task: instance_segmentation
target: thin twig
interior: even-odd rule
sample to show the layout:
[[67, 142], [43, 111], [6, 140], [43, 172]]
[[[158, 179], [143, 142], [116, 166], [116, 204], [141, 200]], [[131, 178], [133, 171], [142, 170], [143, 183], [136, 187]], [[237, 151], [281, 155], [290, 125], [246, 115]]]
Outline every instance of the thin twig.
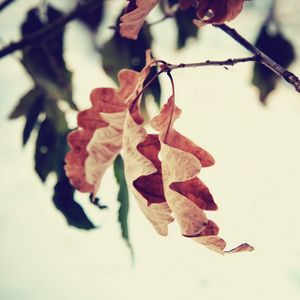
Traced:
[[224, 24], [219, 25], [212, 25], [220, 29], [227, 34], [242, 46], [250, 52], [257, 57], [257, 62], [261, 63], [267, 67], [276, 74], [282, 78], [290, 84], [294, 86], [295, 90], [300, 93], [300, 79], [296, 75], [284, 68], [273, 60], [267, 55], [252, 44], [243, 37], [234, 29]]
[[98, 4], [98, 0], [94, 0], [92, 4], [88, 3], [89, 4], [78, 4], [71, 12], [64, 16], [60, 18], [56, 21], [40, 30], [21, 39], [20, 41], [11, 43], [0, 50], [0, 58], [1, 58], [14, 52], [23, 49], [28, 46], [38, 42], [44, 38], [54, 33], [58, 30], [62, 28], [68, 23], [79, 17], [83, 10], [87, 8], [87, 7], [91, 7]]
[[161, 68], [162, 69], [166, 68], [165, 72], [167, 72], [176, 69], [187, 68], [191, 68], [209, 66], [232, 66], [239, 63], [249, 62], [253, 62], [258, 61], [258, 57], [256, 56], [252, 56], [250, 57], [240, 58], [223, 60], [221, 61], [214, 61], [208, 60], [204, 62], [194, 63], [182, 63], [178, 64], [162, 63]]
[[0, 12], [3, 10], [9, 5], [15, 1], [16, 0], [5, 0], [1, 2], [0, 5]]

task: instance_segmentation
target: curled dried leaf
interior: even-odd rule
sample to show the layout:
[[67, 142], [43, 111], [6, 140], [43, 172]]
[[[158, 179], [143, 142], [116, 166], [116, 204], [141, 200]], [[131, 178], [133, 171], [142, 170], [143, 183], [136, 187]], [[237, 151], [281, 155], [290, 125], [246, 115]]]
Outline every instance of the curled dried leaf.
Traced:
[[194, 20], [194, 24], [199, 27], [208, 24], [221, 24], [227, 21], [230, 21], [237, 17], [240, 12], [242, 11], [243, 5], [246, 0], [181, 0], [179, 3], [179, 9], [185, 10], [191, 7], [195, 7], [197, 19]]
[[70, 133], [68, 137], [68, 141], [71, 149], [65, 157], [66, 164], [65, 169], [72, 185], [77, 189], [82, 192], [96, 193], [100, 185], [103, 174], [112, 163], [122, 148], [122, 140], [124, 123], [128, 107], [142, 89], [145, 80], [149, 73], [152, 62], [150, 51], [146, 51], [146, 65], [141, 72], [137, 72], [126, 69], [121, 70], [118, 75], [120, 85], [120, 89], [106, 88], [99, 88], [92, 91], [91, 96], [92, 107], [79, 113], [78, 116], [78, 129]]
[[133, 90], [136, 84], [138, 74], [130, 70], [123, 70], [119, 73], [120, 89], [116, 90], [111, 88], [99, 88], [92, 91], [91, 96], [92, 107], [79, 113], [78, 116], [78, 129], [70, 133], [68, 137], [68, 141], [71, 149], [65, 157], [66, 164], [65, 169], [70, 181], [75, 188], [82, 192], [96, 193], [99, 187], [102, 176], [105, 171], [120, 151], [122, 146], [122, 135], [127, 106], [124, 101], [130, 94]]
[[[190, 140], [179, 133], [173, 127], [174, 121], [180, 116], [181, 110], [175, 105], [173, 96], [171, 96], [168, 102], [163, 108], [160, 114], [152, 120], [152, 124], [153, 128], [159, 131], [159, 137], [161, 144], [161, 150], [160, 155], [162, 163], [162, 173], [165, 196], [168, 204], [180, 226], [183, 235], [189, 237], [215, 251], [222, 253], [226, 245], [225, 241], [218, 236], [219, 227], [205, 216], [204, 210], [216, 210], [217, 206], [213, 198], [205, 184], [197, 177], [202, 167], [212, 165], [214, 161], [211, 155], [203, 149], [199, 147]], [[250, 250], [249, 248], [239, 246], [235, 252]]]
[[151, 134], [148, 135], [143, 126], [143, 121], [139, 115], [136, 106], [127, 113], [124, 130], [124, 148], [123, 152], [126, 178], [129, 187], [135, 197], [140, 208], [149, 221], [152, 223], [156, 231], [161, 235], [167, 235], [168, 231], [167, 225], [173, 221], [173, 217], [171, 215], [171, 211], [166, 201], [164, 194], [161, 170], [161, 164], [158, 157], [160, 149], [160, 143], [157, 135]]
[[162, 163], [162, 170], [164, 189], [166, 198], [169, 205], [181, 227], [182, 234], [188, 236], [193, 236], [198, 234], [206, 228], [208, 221], [203, 211], [204, 209], [209, 210], [216, 210], [217, 206], [214, 201], [208, 189], [205, 185], [197, 176], [201, 169], [202, 165], [207, 166], [211, 165], [215, 162], [210, 154], [176, 131], [173, 127], [174, 121], [179, 117], [181, 112], [179, 108], [175, 106], [173, 97], [171, 97], [168, 102], [163, 108], [160, 114], [152, 120], [152, 126], [159, 131], [159, 137], [161, 144], [161, 150], [160, 155]]
[[130, 0], [124, 15], [121, 18], [120, 28], [120, 32], [121, 36], [131, 39], [137, 39], [139, 31], [142, 27], [146, 17], [159, 1], [159, 0]]
[[[252, 1], [250, 0], [180, 0], [178, 4], [178, 8], [184, 11], [192, 7], [194, 7], [196, 11], [196, 17], [198, 18], [193, 20], [194, 26], [201, 27], [207, 24], [221, 24], [227, 21], [230, 21], [236, 18], [241, 12], [245, 1]], [[158, 4], [159, 0], [151, 0], [147, 1], [143, 0], [128, 0], [129, 2], [128, 6], [120, 20], [120, 32], [121, 36], [131, 39], [137, 39], [140, 30], [147, 16], [154, 7]]]

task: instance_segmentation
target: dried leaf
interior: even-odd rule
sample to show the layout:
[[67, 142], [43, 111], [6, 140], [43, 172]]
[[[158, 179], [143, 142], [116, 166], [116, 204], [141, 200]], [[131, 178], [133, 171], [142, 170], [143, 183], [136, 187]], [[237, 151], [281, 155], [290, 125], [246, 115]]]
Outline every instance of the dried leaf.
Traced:
[[180, 226], [182, 234], [187, 237], [193, 238], [198, 242], [206, 246], [215, 251], [223, 253], [226, 243], [222, 239], [217, 236], [219, 227], [207, 218], [203, 210], [216, 210], [217, 206], [214, 201], [212, 196], [206, 186], [197, 176], [202, 167], [209, 167], [215, 162], [210, 154], [179, 133], [173, 128], [173, 124], [180, 115], [182, 111], [174, 104], [174, 98], [172, 95], [168, 102], [163, 108], [160, 114], [152, 120], [152, 127], [159, 131], [159, 137], [161, 144], [161, 148], [160, 155], [162, 163], [162, 172], [164, 191], [165, 196], [168, 204]]
[[68, 138], [71, 150], [66, 156], [66, 172], [73, 186], [81, 192], [88, 192], [95, 195], [99, 187], [103, 175], [106, 170], [112, 163], [121, 150], [122, 146], [123, 127], [128, 106], [133, 99], [134, 99], [141, 89], [145, 80], [149, 73], [151, 63], [150, 52], [148, 51], [146, 60], [147, 64], [145, 68], [140, 72], [124, 69], [119, 72], [118, 76], [120, 84], [120, 89], [104, 88], [99, 88], [92, 91], [91, 96], [92, 107], [78, 114], [78, 124], [79, 128], [71, 133]]
[[200, 27], [206, 24], [221, 24], [227, 21], [230, 21], [237, 17], [237, 16], [241, 11], [245, 0], [181, 0], [179, 3], [179, 8], [185, 10], [193, 6], [195, 7], [197, 19], [194, 20], [194, 24], [199, 27]]
[[168, 234], [168, 229], [167, 225], [173, 221], [172, 216], [164, 195], [161, 168], [161, 164], [158, 158], [158, 154], [160, 149], [160, 143], [157, 135], [147, 134], [147, 133], [143, 126], [143, 122], [136, 110], [133, 110], [127, 114], [124, 130], [124, 150], [123, 150], [125, 169], [125, 175], [129, 187], [135, 197], [140, 208], [149, 221], [152, 223], [157, 233], [164, 236]]
[[[250, 0], [179, 0], [179, 8], [182, 10], [188, 10], [193, 7], [196, 9], [196, 13], [197, 19], [192, 20], [195, 26], [201, 27], [207, 24], [221, 24], [227, 21], [230, 21], [236, 18], [242, 10], [245, 1], [252, 1]], [[120, 30], [121, 36], [131, 39], [137, 39], [138, 35], [147, 16], [154, 7], [158, 4], [159, 0], [151, 0], [147, 1], [139, 0], [130, 0], [124, 15], [121, 17]], [[184, 38], [190, 34], [182, 31], [180, 33], [184, 44]], [[196, 32], [192, 32], [192, 36], [196, 36]]]
[[137, 39], [139, 31], [142, 27], [146, 17], [159, 1], [160, 0], [146, 0], [148, 1], [140, 0], [130, 0], [125, 13], [121, 18], [120, 28], [120, 32], [121, 36], [131, 39]]

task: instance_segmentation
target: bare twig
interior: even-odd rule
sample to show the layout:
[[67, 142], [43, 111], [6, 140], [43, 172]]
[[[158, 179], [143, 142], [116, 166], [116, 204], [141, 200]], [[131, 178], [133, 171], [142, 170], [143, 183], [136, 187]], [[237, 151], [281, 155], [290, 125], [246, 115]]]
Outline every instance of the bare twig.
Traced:
[[276, 74], [282, 78], [290, 84], [294, 86], [295, 90], [300, 93], [300, 80], [296, 75], [284, 68], [259, 49], [249, 42], [243, 37], [234, 29], [224, 24], [219, 25], [212, 25], [220, 29], [227, 34], [242, 46], [250, 52], [257, 57], [257, 62], [261, 63], [267, 67]]
[[161, 68], [162, 69], [166, 72], [171, 71], [175, 69], [188, 68], [202, 67], [209, 66], [232, 66], [239, 63], [250, 62], [254, 62], [258, 60], [258, 56], [250, 56], [252, 57], [239, 58], [223, 60], [224, 61], [214, 61], [208, 60], [204, 62], [194, 63], [186, 63], [174, 64], [166, 63], [162, 61], [157, 61], [162, 63]]
[[90, 2], [87, 4], [77, 4], [76, 8], [66, 15], [60, 18], [56, 21], [40, 30], [34, 33], [24, 37], [24, 38], [17, 42], [13, 42], [8, 45], [4, 47], [0, 50], [0, 58], [1, 58], [14, 52], [23, 49], [28, 46], [38, 42], [44, 38], [54, 33], [58, 30], [62, 28], [68, 23], [79, 17], [83, 10], [94, 5], [98, 5], [98, 0], [94, 0], [91, 5]]
[[0, 12], [3, 10], [9, 5], [15, 1], [16, 0], [5, 0], [1, 2], [0, 5]]

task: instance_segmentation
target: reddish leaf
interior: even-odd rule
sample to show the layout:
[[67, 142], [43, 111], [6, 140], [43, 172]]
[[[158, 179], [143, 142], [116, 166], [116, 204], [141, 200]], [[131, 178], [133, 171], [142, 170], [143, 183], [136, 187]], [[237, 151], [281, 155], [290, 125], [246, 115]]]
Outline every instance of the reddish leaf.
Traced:
[[[239, 15], [243, 8], [244, 1], [252, 1], [250, 0], [179, 0], [179, 8], [183, 11], [195, 6], [197, 19], [192, 20], [197, 27], [201, 27], [207, 24], [221, 24], [227, 21], [231, 21]], [[121, 17], [120, 30], [121, 36], [131, 39], [137, 39], [140, 30], [147, 16], [154, 7], [158, 4], [159, 0], [151, 0], [147, 1], [143, 0], [128, 0], [129, 2], [125, 14]]]
[[194, 24], [199, 27], [200, 27], [206, 24], [221, 24], [227, 21], [230, 21], [236, 18], [241, 11], [245, 0], [182, 0], [179, 2], [179, 6], [183, 11], [193, 6], [195, 6], [197, 19], [194, 20]]
[[140, 72], [124, 69], [119, 72], [118, 77], [120, 84], [120, 89], [104, 88], [99, 88], [92, 91], [91, 96], [92, 107], [79, 113], [78, 116], [78, 124], [79, 128], [71, 133], [68, 137], [68, 141], [71, 149], [66, 156], [66, 164], [65, 169], [70, 181], [75, 188], [82, 192], [89, 192], [95, 195], [100, 185], [103, 174], [112, 163], [122, 148], [123, 128], [126, 115], [127, 109], [133, 100], [141, 90], [144, 82], [149, 73], [150, 67], [152, 61], [149, 50], [146, 54], [147, 66]]
[[[214, 161], [211, 155], [188, 139], [177, 132], [173, 127], [173, 123], [181, 115], [181, 110], [175, 105], [173, 95], [164, 107], [159, 115], [152, 120], [152, 127], [159, 131], [159, 137], [161, 144], [161, 150], [160, 155], [162, 163], [162, 171], [164, 190], [165, 196], [168, 204], [180, 226], [182, 234], [187, 237], [193, 238], [198, 242], [217, 252], [225, 253], [224, 250], [226, 242], [217, 236], [219, 230], [216, 224], [206, 218], [204, 210], [216, 210], [217, 206], [214, 201], [212, 196], [206, 186], [197, 176], [203, 166], [208, 166], [213, 165]], [[252, 249], [244, 247], [237, 248], [235, 252], [250, 250]]]
[[160, 0], [129, 0], [129, 4], [125, 13], [121, 18], [120, 28], [120, 32], [121, 36], [131, 39], [137, 39], [139, 31], [141, 29], [146, 17], [159, 1]]
[[170, 210], [164, 196], [161, 168], [161, 164], [158, 157], [160, 147], [160, 143], [157, 135], [149, 134], [149, 136], [143, 126], [143, 121], [139, 115], [138, 109], [135, 104], [134, 107], [128, 112], [125, 123], [124, 134], [124, 148], [123, 153], [124, 157], [125, 173], [126, 179], [129, 187], [135, 197], [140, 208], [149, 221], [152, 223], [156, 231], [162, 235], [167, 235], [168, 231], [167, 225], [173, 221]]
[[210, 154], [174, 129], [173, 124], [182, 112], [174, 103], [174, 96], [171, 96], [159, 115], [152, 120], [152, 127], [159, 131], [159, 135], [155, 134], [147, 134], [139, 109], [143, 85], [154, 62], [147, 51], [146, 56], [146, 65], [140, 73], [123, 69], [119, 74], [120, 89], [100, 88], [93, 91], [91, 95], [92, 107], [78, 114], [78, 129], [69, 135], [71, 150], [66, 157], [66, 171], [73, 185], [81, 191], [95, 194], [99, 186], [103, 174], [123, 147], [125, 176], [128, 186], [137, 200], [138, 205], [159, 234], [168, 235], [168, 224], [174, 220], [171, 214], [172, 212], [179, 223], [183, 235], [194, 240], [219, 253], [233, 253], [254, 250], [247, 244], [243, 244], [229, 251], [223, 251], [226, 245], [225, 241], [218, 236], [219, 228], [213, 221], [207, 219], [204, 210], [216, 210], [217, 206], [206, 185], [197, 177], [202, 167], [207, 167], [214, 164], [214, 159]]

